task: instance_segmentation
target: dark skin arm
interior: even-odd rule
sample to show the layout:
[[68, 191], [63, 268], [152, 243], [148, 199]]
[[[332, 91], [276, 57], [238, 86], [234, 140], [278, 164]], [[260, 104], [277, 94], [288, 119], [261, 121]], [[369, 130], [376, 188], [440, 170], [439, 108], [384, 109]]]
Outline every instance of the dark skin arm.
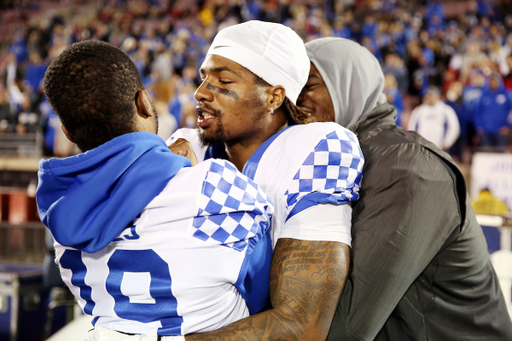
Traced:
[[187, 157], [191, 162], [192, 166], [194, 166], [198, 163], [197, 158], [191, 145], [190, 142], [182, 138], [179, 138], [170, 145], [168, 147], [173, 153]]
[[263, 312], [244, 319], [213, 332], [185, 336], [187, 341], [200, 340], [214, 341], [219, 340], [227, 341], [232, 340], [325, 340], [347, 277], [349, 265], [349, 245], [337, 242], [315, 241], [305, 241], [285, 238], [278, 240], [273, 255], [270, 278], [270, 290], [272, 309]]

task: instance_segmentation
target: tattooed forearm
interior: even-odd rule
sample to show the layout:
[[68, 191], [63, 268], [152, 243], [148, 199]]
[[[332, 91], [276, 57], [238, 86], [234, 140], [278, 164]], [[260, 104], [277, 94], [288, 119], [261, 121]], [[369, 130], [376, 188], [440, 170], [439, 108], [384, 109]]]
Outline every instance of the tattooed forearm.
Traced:
[[[334, 242], [317, 242], [283, 239], [277, 243], [281, 247], [276, 247], [273, 258], [271, 274], [271, 299], [274, 307], [284, 304], [302, 312], [296, 316], [305, 323], [309, 323], [311, 319], [318, 321], [328, 320], [329, 324], [341, 294], [348, 271], [348, 246]], [[281, 301], [285, 296], [290, 297], [291, 301]]]
[[343, 243], [316, 241], [303, 241], [291, 239], [280, 239], [277, 244], [273, 256], [270, 281], [270, 290], [273, 309], [252, 316], [212, 333], [191, 335], [186, 337], [186, 341], [195, 340], [296, 340], [320, 340], [325, 339], [347, 277], [349, 260], [349, 247]]

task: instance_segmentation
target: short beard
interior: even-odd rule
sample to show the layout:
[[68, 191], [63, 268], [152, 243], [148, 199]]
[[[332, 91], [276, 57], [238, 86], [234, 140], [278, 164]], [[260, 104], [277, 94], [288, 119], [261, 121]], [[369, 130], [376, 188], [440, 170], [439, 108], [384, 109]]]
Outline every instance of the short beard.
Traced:
[[[222, 123], [222, 117], [225, 115], [219, 110], [214, 109], [210, 106], [204, 103], [204, 107], [212, 111], [217, 118], [218, 118], [216, 128], [211, 136], [206, 136], [205, 132], [200, 128], [198, 130], [199, 138], [202, 145], [207, 147], [212, 146], [219, 143], [223, 143], [227, 142], [224, 127]], [[268, 113], [267, 109], [263, 108], [264, 103], [260, 97], [256, 96], [252, 102], [252, 107], [262, 107], [261, 111], [253, 113], [252, 121], [256, 123], [265, 117]], [[241, 115], [246, 114], [242, 111], [236, 115]]]
[[225, 142], [224, 140], [225, 136], [224, 132], [224, 128], [221, 121], [219, 119], [218, 122], [216, 126], [216, 129], [213, 135], [214, 136], [206, 136], [205, 132], [200, 128], [198, 131], [201, 144], [206, 147]]

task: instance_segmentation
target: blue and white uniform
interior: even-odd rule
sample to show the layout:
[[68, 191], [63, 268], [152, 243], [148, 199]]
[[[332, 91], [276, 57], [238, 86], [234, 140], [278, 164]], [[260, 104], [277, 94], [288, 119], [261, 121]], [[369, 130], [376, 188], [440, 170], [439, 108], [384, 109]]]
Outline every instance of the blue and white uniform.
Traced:
[[[273, 244], [280, 238], [290, 238], [304, 240], [336, 241], [351, 245], [351, 202], [358, 200], [364, 161], [356, 136], [350, 131], [335, 123], [311, 123], [313, 124], [291, 126], [279, 132], [263, 143], [249, 159], [243, 169], [243, 174], [254, 180], [273, 202], [275, 210], [271, 225]], [[167, 141], [169, 145], [174, 139], [183, 138], [190, 141], [199, 161], [213, 157], [225, 157], [223, 144], [207, 148], [201, 145], [196, 129], [180, 129]]]
[[272, 250], [268, 223], [273, 210], [271, 202], [252, 180], [238, 172], [232, 164], [224, 160], [210, 160], [194, 167], [183, 157], [171, 153], [161, 138], [149, 133], [134, 133], [124, 135], [88, 152], [70, 158], [43, 160], [40, 165], [37, 199], [42, 221], [49, 227], [55, 238], [56, 259], [63, 279], [75, 296], [85, 313], [94, 316], [93, 325], [127, 333], [150, 335], [182, 335], [215, 330], [259, 311], [268, 303], [268, 280]]

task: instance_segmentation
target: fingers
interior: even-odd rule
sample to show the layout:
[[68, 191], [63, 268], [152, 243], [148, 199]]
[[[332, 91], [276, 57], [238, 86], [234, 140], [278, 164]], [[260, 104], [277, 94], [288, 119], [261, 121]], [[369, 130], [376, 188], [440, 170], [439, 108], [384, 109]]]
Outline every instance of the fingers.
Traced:
[[186, 157], [191, 161], [192, 165], [193, 166], [197, 164], [198, 163], [197, 158], [190, 142], [182, 138], [180, 138], [167, 147], [174, 153]]

